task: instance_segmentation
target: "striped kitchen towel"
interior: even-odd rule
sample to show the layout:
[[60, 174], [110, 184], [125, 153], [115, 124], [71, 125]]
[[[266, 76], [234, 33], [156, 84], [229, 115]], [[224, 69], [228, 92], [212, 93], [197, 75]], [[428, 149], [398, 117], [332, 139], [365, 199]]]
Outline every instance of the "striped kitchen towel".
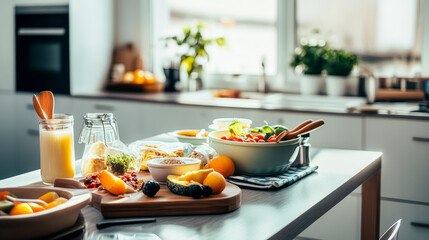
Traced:
[[256, 177], [243, 175], [237, 176], [231, 176], [226, 180], [236, 185], [245, 187], [261, 189], [274, 189], [290, 185], [299, 180], [312, 173], [318, 169], [318, 166], [310, 166], [308, 167], [292, 167], [285, 173], [276, 176]]

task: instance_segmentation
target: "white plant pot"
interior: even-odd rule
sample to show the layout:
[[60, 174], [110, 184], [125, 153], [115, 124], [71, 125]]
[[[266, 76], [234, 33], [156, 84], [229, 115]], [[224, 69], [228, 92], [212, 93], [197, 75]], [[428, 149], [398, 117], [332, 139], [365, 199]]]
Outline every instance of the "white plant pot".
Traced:
[[332, 76], [328, 75], [326, 78], [326, 89], [327, 95], [332, 96], [345, 96], [347, 93], [348, 77], [338, 76]]
[[316, 95], [320, 93], [322, 88], [323, 81], [323, 77], [320, 75], [301, 75], [300, 80], [300, 90], [301, 94], [308, 95]]

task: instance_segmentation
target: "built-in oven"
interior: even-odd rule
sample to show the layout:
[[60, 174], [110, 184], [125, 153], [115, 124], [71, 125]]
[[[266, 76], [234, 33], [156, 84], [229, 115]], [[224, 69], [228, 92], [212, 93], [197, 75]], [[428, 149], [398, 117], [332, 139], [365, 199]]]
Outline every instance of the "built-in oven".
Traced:
[[37, 92], [49, 90], [55, 93], [66, 94], [70, 94], [69, 37], [69, 21], [68, 6], [45, 6], [41, 7], [15, 7], [16, 47], [16, 91], [33, 92]]

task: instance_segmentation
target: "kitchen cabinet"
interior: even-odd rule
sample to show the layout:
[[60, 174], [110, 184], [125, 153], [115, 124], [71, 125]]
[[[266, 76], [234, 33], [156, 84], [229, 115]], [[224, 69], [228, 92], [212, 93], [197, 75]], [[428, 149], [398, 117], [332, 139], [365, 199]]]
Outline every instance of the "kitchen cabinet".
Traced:
[[1, 155], [0, 160], [0, 179], [8, 177], [14, 176], [18, 170], [16, 163], [18, 159], [14, 152], [15, 142], [15, 117], [14, 115], [15, 111], [13, 102], [15, 98], [14, 94], [8, 94], [4, 93], [0, 95], [0, 108], [2, 113], [0, 115], [0, 151]]
[[354, 194], [348, 196], [333, 208], [300, 234], [298, 239], [303, 238], [318, 239], [341, 240], [345, 239], [352, 240], [356, 240], [360, 239], [360, 227], [361, 205], [361, 197], [358, 195], [352, 195]]
[[[75, 142], [76, 158], [79, 159], [83, 154], [85, 144], [78, 144], [78, 140], [83, 124], [83, 118], [86, 113], [113, 113], [117, 121], [120, 139], [125, 143], [129, 143], [133, 141], [141, 139], [145, 135], [143, 125], [149, 125], [143, 118], [144, 114], [143, 110], [145, 106], [138, 102], [126, 101], [120, 101], [100, 99], [73, 98], [73, 114], [75, 117]], [[152, 126], [157, 123], [155, 121]]]
[[144, 121], [143, 128], [145, 129], [143, 137], [147, 137], [180, 129], [198, 129], [207, 128], [215, 118], [235, 116], [234, 109], [208, 107], [190, 106], [186, 106], [174, 104], [149, 104], [147, 103], [143, 105], [144, 113], [143, 117]]
[[381, 200], [381, 217], [380, 232], [383, 233], [384, 232], [399, 219], [402, 219], [398, 239], [406, 239], [421, 240], [425, 240], [429, 238], [429, 207], [426, 205], [413, 204], [401, 202], [387, 201]]
[[263, 121], [266, 120], [270, 124], [282, 124], [292, 129], [304, 121], [309, 119], [316, 120], [322, 119], [325, 121], [325, 125], [313, 133], [310, 134], [310, 143], [313, 147], [322, 148], [327, 148], [350, 149], [358, 150], [362, 149], [363, 134], [362, 130], [363, 126], [362, 118], [358, 117], [341, 116], [335, 115], [311, 113], [281, 112], [271, 111], [242, 109], [243, 113], [242, 116], [253, 120], [253, 125], [263, 125]]
[[429, 121], [419, 120], [389, 119], [383, 118], [365, 118], [365, 150], [371, 150], [383, 152], [382, 169], [382, 176], [381, 196], [385, 197], [422, 202], [429, 203], [429, 189], [421, 184], [429, 183]]
[[[22, 173], [34, 170], [40, 168], [40, 157], [39, 134], [39, 123], [38, 125], [39, 118], [34, 109], [32, 99], [33, 93], [19, 93], [15, 95], [14, 108], [15, 121], [14, 132], [16, 136], [14, 149], [16, 158], [16, 164], [19, 173]], [[70, 113], [71, 105], [71, 98], [67, 96], [55, 95], [55, 113]]]
[[14, 4], [12, 0], [4, 0], [0, 2], [0, 31], [1, 29], [0, 39], [0, 90], [14, 91], [14, 84], [15, 66], [15, 54], [14, 50], [15, 42], [14, 44], [15, 39], [14, 34], [15, 33], [14, 26]]

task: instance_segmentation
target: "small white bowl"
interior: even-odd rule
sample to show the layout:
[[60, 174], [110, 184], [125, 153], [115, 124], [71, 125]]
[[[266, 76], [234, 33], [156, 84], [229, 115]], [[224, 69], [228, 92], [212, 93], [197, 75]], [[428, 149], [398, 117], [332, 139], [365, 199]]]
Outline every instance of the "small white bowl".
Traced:
[[[192, 171], [199, 170], [201, 166], [201, 161], [200, 159], [184, 157], [166, 157], [164, 158], [157, 158], [149, 160], [147, 162], [148, 167], [151, 174], [155, 181], [165, 183], [168, 175], [182, 175], [188, 172]], [[185, 164], [160, 164], [161, 160], [162, 161], [166, 159], [176, 159], [181, 160], [185, 162]]]
[[201, 130], [199, 129], [185, 129], [181, 130], [178, 130], [171, 133], [170, 134], [177, 138], [180, 142], [189, 143], [195, 145], [200, 145], [207, 142], [207, 137], [197, 137], [181, 135], [178, 133], [183, 132], [187, 132], [194, 131], [198, 132]]

